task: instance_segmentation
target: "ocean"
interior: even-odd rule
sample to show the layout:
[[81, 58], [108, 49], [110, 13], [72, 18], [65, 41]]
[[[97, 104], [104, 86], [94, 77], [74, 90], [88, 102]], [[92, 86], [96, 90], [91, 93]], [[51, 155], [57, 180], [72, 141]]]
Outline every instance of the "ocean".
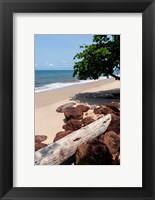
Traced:
[[[40, 92], [44, 91], [57, 89], [74, 85], [86, 83], [90, 82], [94, 82], [94, 80], [79, 80], [75, 77], [71, 76], [73, 75], [73, 70], [35, 70], [35, 92]], [[102, 77], [99, 79], [106, 79], [106, 77]]]

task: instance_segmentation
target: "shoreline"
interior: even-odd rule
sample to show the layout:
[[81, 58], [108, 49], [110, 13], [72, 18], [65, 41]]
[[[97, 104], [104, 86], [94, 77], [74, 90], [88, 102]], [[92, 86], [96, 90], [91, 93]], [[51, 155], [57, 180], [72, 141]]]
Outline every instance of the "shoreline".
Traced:
[[107, 95], [106, 94], [110, 91], [118, 91], [120, 87], [120, 81], [116, 81], [115, 79], [111, 78], [110, 79], [100, 80], [93, 82], [85, 83], [77, 85], [74, 85], [58, 89], [40, 92], [39, 93], [35, 93], [35, 135], [46, 135], [47, 137], [45, 143], [50, 144], [48, 143], [52, 143], [55, 136], [57, 132], [62, 131], [63, 131], [62, 127], [64, 123], [64, 115], [65, 114], [56, 112], [56, 109], [60, 106], [67, 103], [71, 103], [73, 102], [77, 104], [84, 104], [92, 106], [95, 105], [101, 105], [105, 103], [105, 105], [108, 99], [103, 102], [103, 98], [100, 97]]
[[[101, 90], [108, 90], [118, 88], [120, 87], [120, 81], [116, 81], [114, 78], [110, 78], [108, 79], [100, 80], [93, 82], [86, 83], [75, 85], [73, 85], [62, 88], [50, 90], [38, 92], [35, 93], [35, 108], [40, 108], [57, 102], [63, 100], [70, 98], [76, 94], [78, 93], [85, 92], [95, 92]], [[101, 86], [105, 86], [104, 88]], [[54, 99], [53, 97], [54, 94]]]
[[[72, 86], [74, 87], [75, 86], [81, 85], [89, 83], [92, 83], [108, 79], [105, 77], [100, 77], [99, 79], [95, 80], [88, 79], [86, 80], [69, 80], [61, 82], [54, 82], [46, 84], [42, 86], [35, 87], [35, 93], [38, 93], [48, 91], [54, 90], [61, 89]], [[109, 78], [112, 79], [112, 78], [113, 77]]]

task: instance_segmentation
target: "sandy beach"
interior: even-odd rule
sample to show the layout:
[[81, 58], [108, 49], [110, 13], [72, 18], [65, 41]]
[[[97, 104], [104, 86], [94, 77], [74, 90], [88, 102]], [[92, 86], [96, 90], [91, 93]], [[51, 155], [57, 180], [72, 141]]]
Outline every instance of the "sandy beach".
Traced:
[[65, 114], [56, 112], [56, 109], [60, 106], [64, 104], [73, 102], [77, 104], [84, 104], [92, 106], [97, 105], [105, 105], [110, 102], [111, 102], [111, 99], [105, 98], [100, 98], [102, 97], [106, 97], [108, 93], [109, 94], [114, 92], [118, 92], [120, 88], [120, 81], [116, 81], [115, 79], [111, 78], [109, 79], [101, 80], [83, 84], [75, 85], [59, 89], [46, 91], [37, 93], [35, 93], [35, 135], [46, 135], [47, 137], [46, 141], [43, 142], [48, 143], [46, 144], [52, 143], [56, 133], [62, 130], [62, 126], [64, 123], [64, 115]]

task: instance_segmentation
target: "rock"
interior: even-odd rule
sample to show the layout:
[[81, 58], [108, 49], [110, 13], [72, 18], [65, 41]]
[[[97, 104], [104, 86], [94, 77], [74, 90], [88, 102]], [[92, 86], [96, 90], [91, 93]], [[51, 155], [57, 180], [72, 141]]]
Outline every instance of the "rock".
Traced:
[[120, 110], [116, 107], [111, 105], [107, 106], [112, 110], [117, 113], [120, 113]]
[[112, 108], [113, 114], [120, 116], [120, 101], [114, 101], [116, 102], [112, 102], [108, 104], [107, 103], [107, 108], [108, 106], [111, 110]]
[[96, 114], [102, 114], [102, 108], [100, 107], [96, 108], [94, 110], [95, 115]]
[[107, 132], [102, 133], [99, 137], [99, 139], [102, 143], [104, 140], [104, 134]]
[[38, 142], [39, 143], [35, 143], [35, 151], [36, 151], [48, 145], [44, 143]]
[[90, 108], [89, 106], [83, 105], [78, 105], [75, 107], [83, 112], [87, 112]]
[[108, 104], [107, 103], [107, 107], [112, 107], [113, 106], [119, 109], [120, 107], [120, 102], [119, 101], [115, 101], [113, 102], [112, 102]]
[[69, 107], [65, 109], [64, 114], [67, 120], [72, 119], [79, 119], [79, 120], [83, 118], [83, 113], [80, 109], [73, 107]]
[[77, 104], [75, 103], [67, 103], [57, 108], [56, 111], [62, 113], [64, 112], [66, 108], [71, 107]]
[[113, 131], [118, 134], [120, 133], [120, 116], [118, 116], [114, 114], [112, 114], [112, 119], [110, 124], [107, 130], [107, 133], [109, 131]]
[[118, 102], [112, 102], [106, 106], [108, 107], [112, 110], [114, 114], [119, 115], [120, 115], [120, 111], [119, 106], [120, 106]]
[[107, 115], [108, 114], [112, 114], [113, 112], [109, 107], [101, 106], [99, 107], [94, 109], [94, 113], [97, 114], [102, 114]]
[[83, 163], [87, 165], [88, 164], [89, 165], [87, 162], [86, 164], [88, 154], [88, 150], [90, 145], [86, 143], [87, 144], [83, 144], [79, 146], [78, 146], [76, 154], [76, 159], [75, 164], [78, 165], [82, 164]]
[[63, 125], [63, 127], [65, 130], [66, 131], [70, 130], [71, 131], [75, 131], [81, 128], [82, 126], [82, 122], [76, 119], [70, 119], [67, 123]]
[[56, 141], [61, 139], [62, 138], [70, 134], [71, 133], [73, 132], [71, 131], [61, 131], [57, 133], [53, 141], [53, 142], [57, 142]]
[[82, 122], [83, 125], [86, 126], [91, 123], [95, 121], [94, 119], [90, 117], [87, 117], [83, 119]]
[[109, 149], [111, 153], [111, 154], [115, 154], [118, 153], [120, 146], [120, 136], [113, 131], [108, 131], [110, 132], [106, 132], [104, 135], [104, 137], [101, 137], [103, 143], [106, 144]]
[[113, 165], [120, 165], [120, 152], [119, 152], [115, 154], [113, 156]]
[[35, 135], [35, 151], [36, 151], [48, 145], [44, 143], [41, 143], [47, 139], [47, 136], [43, 135]]
[[90, 142], [89, 143], [80, 145], [77, 150], [76, 155], [76, 165], [112, 165], [112, 156], [107, 146], [98, 140], [94, 140]]
[[35, 143], [40, 143], [46, 140], [47, 138], [47, 136], [43, 135], [35, 135]]

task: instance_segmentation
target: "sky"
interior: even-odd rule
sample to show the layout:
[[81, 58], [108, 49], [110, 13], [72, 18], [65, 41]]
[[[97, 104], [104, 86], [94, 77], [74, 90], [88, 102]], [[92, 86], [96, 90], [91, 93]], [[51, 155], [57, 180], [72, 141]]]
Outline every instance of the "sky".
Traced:
[[35, 37], [35, 65], [35, 69], [38, 70], [72, 70], [74, 65], [75, 60], [73, 60], [74, 56], [81, 51], [83, 50], [81, 48], [80, 50], [80, 45], [85, 45], [92, 44], [93, 35], [67, 35], [59, 34], [55, 35], [51, 34], [48, 35], [44, 34], [36, 34]]

